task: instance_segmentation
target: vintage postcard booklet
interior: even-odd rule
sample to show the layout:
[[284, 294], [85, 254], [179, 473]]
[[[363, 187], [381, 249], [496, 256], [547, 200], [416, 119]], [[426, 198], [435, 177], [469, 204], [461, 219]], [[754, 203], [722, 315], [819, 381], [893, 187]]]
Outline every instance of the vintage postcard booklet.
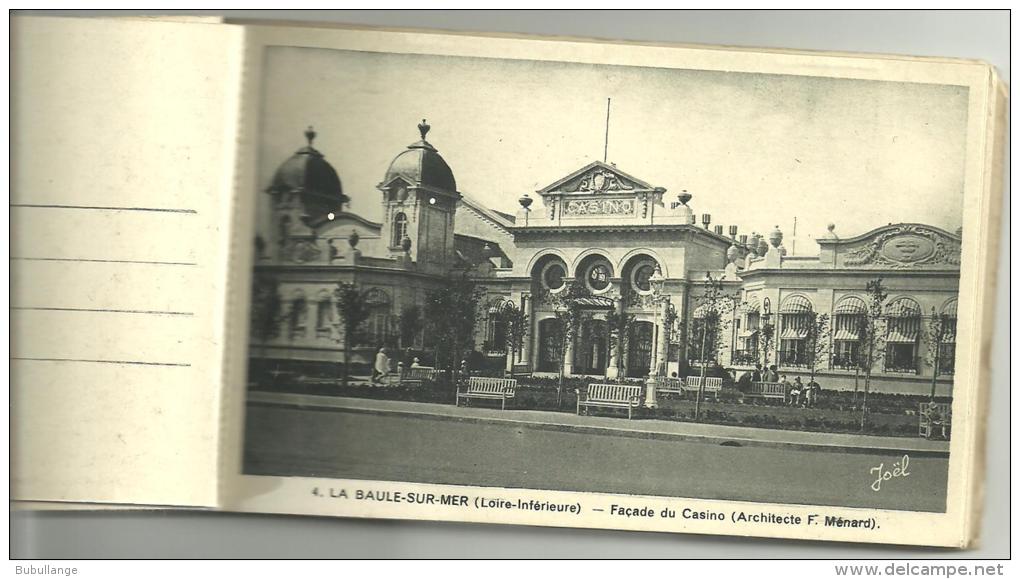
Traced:
[[11, 319], [12, 499], [23, 505], [195, 508], [254, 512], [479, 522], [965, 547], [974, 541], [982, 503], [983, 427], [1005, 131], [1006, 90], [990, 65], [966, 60], [764, 50], [190, 20], [17, 17], [12, 28]]

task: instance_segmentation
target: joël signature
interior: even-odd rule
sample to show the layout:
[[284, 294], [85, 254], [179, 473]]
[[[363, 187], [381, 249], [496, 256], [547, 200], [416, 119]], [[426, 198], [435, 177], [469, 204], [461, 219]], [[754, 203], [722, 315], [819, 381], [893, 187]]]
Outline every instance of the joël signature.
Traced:
[[904, 455], [901, 460], [893, 462], [890, 468], [886, 468], [885, 463], [881, 463], [877, 466], [872, 468], [868, 471], [877, 477], [870, 486], [873, 491], [880, 491], [882, 483], [893, 478], [905, 477], [911, 475], [908, 471], [909, 463], [909, 455]]

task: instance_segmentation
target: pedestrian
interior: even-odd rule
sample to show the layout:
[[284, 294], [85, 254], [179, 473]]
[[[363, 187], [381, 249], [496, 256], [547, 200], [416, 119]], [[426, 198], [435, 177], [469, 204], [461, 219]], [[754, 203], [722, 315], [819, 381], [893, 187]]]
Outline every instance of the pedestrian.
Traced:
[[786, 392], [788, 404], [792, 406], [796, 404], [800, 394], [800, 390], [795, 388], [786, 375], [783, 375], [780, 382], [783, 386], [785, 392]]
[[774, 383], [779, 381], [779, 375], [777, 370], [777, 366], [774, 364], [769, 366], [766, 376], [765, 381]]
[[806, 390], [807, 394], [806, 401], [806, 407], [814, 407], [820, 394], [821, 388], [813, 376], [807, 385]]
[[794, 378], [793, 391], [795, 393], [793, 405], [801, 405], [806, 404], [807, 392], [799, 376]]
[[751, 377], [751, 382], [761, 382], [763, 378], [762, 371], [762, 367], [761, 363], [755, 363], [755, 367]]
[[376, 355], [371, 382], [374, 384], [381, 384], [380, 379], [385, 378], [389, 373], [389, 360], [384, 347], [380, 347]]
[[414, 357], [412, 362], [411, 365], [412, 368], [416, 368], [420, 367], [420, 360], [418, 357]]

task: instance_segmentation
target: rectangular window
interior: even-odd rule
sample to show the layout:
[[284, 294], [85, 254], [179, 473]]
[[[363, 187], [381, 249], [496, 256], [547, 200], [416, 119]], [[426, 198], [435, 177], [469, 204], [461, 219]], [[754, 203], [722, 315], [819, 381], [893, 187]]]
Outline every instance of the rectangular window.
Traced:
[[905, 373], [917, 373], [916, 343], [887, 343], [885, 357], [885, 369], [888, 372]]
[[853, 369], [857, 367], [859, 363], [858, 352], [859, 354], [859, 344], [857, 341], [845, 340], [834, 340], [833, 344], [832, 365], [834, 368], [845, 369]]

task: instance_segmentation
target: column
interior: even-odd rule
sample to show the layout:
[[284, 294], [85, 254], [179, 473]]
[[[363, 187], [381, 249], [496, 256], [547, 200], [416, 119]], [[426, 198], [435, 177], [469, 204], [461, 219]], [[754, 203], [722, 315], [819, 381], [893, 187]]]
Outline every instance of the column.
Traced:
[[572, 374], [573, 355], [575, 343], [577, 336], [575, 335], [572, 339], [568, 341], [565, 354], [564, 353], [563, 368], [564, 375], [568, 376]]
[[537, 365], [541, 355], [540, 350], [540, 321], [533, 316], [531, 323], [532, 332], [528, 339], [531, 346], [530, 354], [534, 354], [528, 357], [533, 358], [531, 365], [532, 371], [537, 371]]
[[530, 360], [531, 342], [537, 332], [537, 324], [534, 318], [534, 314], [531, 310], [532, 305], [530, 295], [526, 293], [522, 293], [520, 299], [520, 310], [528, 314], [528, 320], [529, 330], [523, 341], [518, 363], [521, 364], [528, 364]]

